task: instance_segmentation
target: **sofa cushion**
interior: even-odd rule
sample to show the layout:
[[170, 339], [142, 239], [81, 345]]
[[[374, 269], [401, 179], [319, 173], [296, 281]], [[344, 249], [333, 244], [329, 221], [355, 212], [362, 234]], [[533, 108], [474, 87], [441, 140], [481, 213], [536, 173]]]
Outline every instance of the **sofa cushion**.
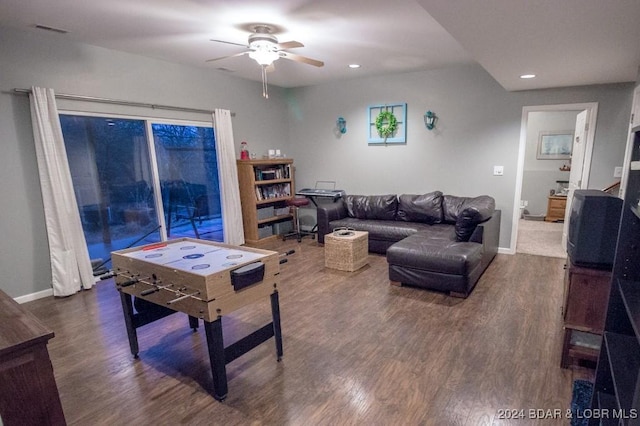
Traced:
[[468, 241], [475, 230], [478, 224], [487, 220], [495, 213], [495, 201], [492, 197], [486, 196], [478, 196], [480, 197], [471, 198], [466, 201], [463, 209], [459, 214], [455, 224], [455, 228], [457, 240], [465, 242]]
[[495, 201], [493, 197], [487, 195], [483, 195], [475, 197], [461, 197], [449, 195], [443, 195], [443, 222], [455, 223], [462, 212], [466, 209], [474, 209], [481, 213], [484, 221], [490, 218], [495, 210]]
[[443, 218], [442, 199], [443, 193], [438, 190], [433, 192], [421, 195], [403, 194], [398, 197], [398, 208], [396, 218], [401, 221], [412, 222], [421, 222], [429, 224], [441, 223]]
[[444, 221], [447, 223], [454, 223], [456, 231], [457, 241], [465, 242], [469, 240], [475, 229], [478, 224], [489, 219], [495, 211], [495, 201], [491, 196], [484, 195], [476, 197], [460, 197], [448, 195], [443, 195], [443, 201]]
[[447, 238], [450, 240], [455, 240], [455, 236], [454, 227], [450, 225], [431, 225], [415, 222], [388, 221], [374, 220], [362, 220], [354, 218], [344, 218], [329, 223], [331, 229], [346, 227], [360, 231], [365, 231], [369, 233], [369, 240], [379, 240], [395, 242], [403, 239], [418, 232], [427, 232], [433, 235], [438, 235], [443, 238]]
[[398, 265], [403, 267], [446, 274], [467, 275], [481, 263], [483, 251], [483, 245], [475, 243], [450, 241], [429, 237], [420, 232], [394, 244], [388, 249], [386, 255], [389, 265]]
[[343, 198], [346, 205], [349, 217], [360, 219], [379, 220], [395, 220], [398, 202], [395, 194], [390, 195], [372, 195], [368, 196], [358, 195], [348, 195]]
[[442, 205], [443, 209], [443, 221], [452, 224], [456, 222], [459, 214], [464, 208], [463, 208], [465, 201], [469, 198], [449, 195], [443, 195], [443, 201]]

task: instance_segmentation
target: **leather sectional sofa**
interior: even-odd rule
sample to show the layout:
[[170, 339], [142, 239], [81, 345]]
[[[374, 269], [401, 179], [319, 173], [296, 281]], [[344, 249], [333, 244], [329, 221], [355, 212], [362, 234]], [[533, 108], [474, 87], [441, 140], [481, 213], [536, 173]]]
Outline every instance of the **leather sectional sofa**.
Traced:
[[399, 285], [405, 284], [447, 292], [457, 297], [467, 297], [498, 251], [500, 220], [500, 210], [495, 210], [495, 202], [492, 197], [484, 195], [477, 197], [461, 197], [446, 195], [439, 191], [419, 195], [408, 194], [398, 195], [347, 195], [334, 203], [319, 205], [317, 213], [318, 227], [318, 243], [324, 243], [324, 236], [337, 228], [345, 227], [369, 233], [369, 252], [385, 254], [389, 265], [389, 278], [392, 284]]

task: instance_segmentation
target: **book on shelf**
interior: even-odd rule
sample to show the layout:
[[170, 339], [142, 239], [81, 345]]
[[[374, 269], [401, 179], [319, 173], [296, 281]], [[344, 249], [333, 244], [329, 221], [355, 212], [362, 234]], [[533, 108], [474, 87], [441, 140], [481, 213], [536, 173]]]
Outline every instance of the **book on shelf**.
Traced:
[[280, 183], [282, 184], [277, 184], [262, 186], [255, 188], [256, 192], [256, 197], [258, 201], [269, 199], [291, 197], [291, 188], [290, 183]]
[[277, 179], [277, 171], [274, 169], [265, 169], [267, 170], [262, 170], [262, 180], [272, 180]]
[[260, 181], [280, 179], [289, 179], [291, 176], [290, 165], [280, 165], [272, 167], [263, 169], [259, 168], [255, 168], [255, 177], [256, 181]]

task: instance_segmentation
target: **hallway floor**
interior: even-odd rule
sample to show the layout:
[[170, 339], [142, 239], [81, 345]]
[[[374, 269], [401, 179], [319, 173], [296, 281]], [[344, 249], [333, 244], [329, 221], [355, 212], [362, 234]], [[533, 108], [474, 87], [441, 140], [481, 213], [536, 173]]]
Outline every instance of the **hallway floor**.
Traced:
[[566, 258], [566, 251], [562, 245], [562, 234], [564, 223], [560, 223], [540, 221], [536, 221], [520, 219], [518, 225], [518, 235], [516, 248], [516, 252], [520, 253], [551, 257]]

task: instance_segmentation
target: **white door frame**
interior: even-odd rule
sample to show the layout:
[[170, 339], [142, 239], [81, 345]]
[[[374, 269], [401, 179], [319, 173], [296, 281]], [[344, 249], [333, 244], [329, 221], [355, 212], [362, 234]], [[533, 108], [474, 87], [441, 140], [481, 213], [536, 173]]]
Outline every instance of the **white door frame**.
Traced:
[[517, 173], [513, 209], [511, 238], [509, 254], [515, 254], [516, 250], [518, 223], [520, 216], [520, 201], [522, 193], [523, 178], [527, 136], [528, 116], [530, 112], [576, 111], [589, 110], [588, 130], [589, 129], [586, 142], [584, 164], [582, 178], [582, 187], [587, 189], [593, 151], [598, 105], [597, 101], [589, 103], [582, 103], [550, 105], [528, 106], [523, 107], [518, 156]]
[[634, 90], [632, 109], [627, 141], [623, 163], [623, 170], [619, 190], [618, 196], [624, 200], [626, 193], [626, 187], [629, 175], [630, 166], [633, 143], [635, 139], [635, 134], [633, 131], [634, 127], [640, 125], [640, 86], [636, 86]]

